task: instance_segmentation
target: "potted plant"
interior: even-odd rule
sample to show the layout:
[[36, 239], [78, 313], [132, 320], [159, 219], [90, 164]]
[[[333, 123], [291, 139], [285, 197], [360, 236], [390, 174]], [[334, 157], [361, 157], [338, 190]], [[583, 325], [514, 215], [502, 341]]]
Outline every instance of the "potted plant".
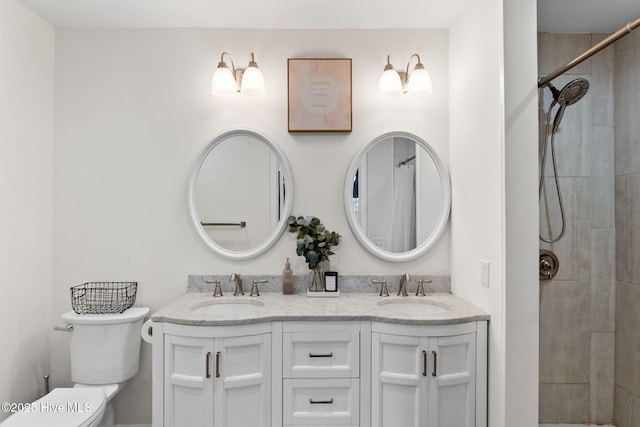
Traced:
[[332, 231], [328, 231], [317, 217], [290, 216], [288, 219], [289, 232], [297, 234], [296, 247], [296, 253], [300, 256], [304, 256], [310, 270], [310, 280], [309, 289], [313, 291], [319, 291], [323, 289], [322, 264], [329, 261], [329, 256], [335, 254], [331, 249], [339, 244], [341, 236], [337, 233]]

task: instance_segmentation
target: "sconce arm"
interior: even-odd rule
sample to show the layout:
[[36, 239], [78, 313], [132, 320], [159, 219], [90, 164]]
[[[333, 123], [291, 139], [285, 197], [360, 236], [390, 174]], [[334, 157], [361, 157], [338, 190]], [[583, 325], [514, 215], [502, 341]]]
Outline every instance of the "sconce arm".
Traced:
[[414, 53], [415, 54], [411, 55], [409, 61], [408, 60], [406, 71], [404, 77], [404, 82], [408, 84], [409, 78], [409, 70], [411, 61], [414, 57], [417, 58], [417, 63], [415, 67], [415, 69], [423, 69], [424, 67], [418, 54]]
[[231, 64], [231, 68], [232, 74], [235, 79], [236, 72], [235, 65], [233, 60], [231, 56], [228, 52], [224, 51], [225, 52], [222, 52], [220, 61], [218, 65], [218, 68], [223, 67], [227, 67], [227, 65], [224, 61], [224, 55], [227, 55]]

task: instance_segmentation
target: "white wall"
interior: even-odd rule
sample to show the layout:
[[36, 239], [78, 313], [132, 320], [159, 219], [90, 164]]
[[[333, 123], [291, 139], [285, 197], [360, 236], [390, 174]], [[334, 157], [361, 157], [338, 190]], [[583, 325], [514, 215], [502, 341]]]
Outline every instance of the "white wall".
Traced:
[[[4, 344], [0, 356], [0, 402], [30, 402], [44, 393], [43, 375], [50, 371], [52, 230], [52, 173], [54, 29], [15, 0], [0, 0], [0, 293], [0, 323], [2, 327]], [[9, 414], [0, 411], [0, 422]]]
[[[157, 309], [185, 292], [188, 273], [280, 273], [286, 257], [291, 257], [294, 273], [304, 273], [307, 264], [295, 254], [294, 236], [286, 233], [268, 254], [247, 262], [227, 262], [206, 249], [190, 226], [186, 205], [186, 183], [189, 169], [198, 151], [219, 132], [239, 127], [260, 131], [282, 149], [292, 166], [294, 179], [294, 214], [317, 215], [329, 229], [342, 233], [343, 242], [330, 262], [340, 273], [450, 273], [450, 239], [448, 234], [427, 254], [409, 263], [395, 264], [379, 260], [361, 249], [348, 227], [342, 201], [344, 175], [352, 156], [372, 138], [394, 129], [412, 132], [429, 142], [448, 166], [449, 55], [448, 30], [369, 31], [223, 30], [56, 30], [56, 116], [54, 166], [54, 218], [53, 317], [70, 309], [68, 286], [94, 280], [135, 280], [139, 282], [138, 304]], [[353, 57], [353, 132], [334, 134], [288, 134], [287, 129], [287, 61], [289, 57]], [[231, 53], [237, 66], [246, 67], [251, 50], [266, 78], [267, 95], [262, 98], [221, 99], [210, 96], [210, 80], [223, 49]], [[420, 54], [433, 79], [434, 95], [425, 99], [379, 100], [376, 85], [389, 53], [396, 68], [403, 69], [412, 52]], [[145, 344], [140, 374], [116, 397], [116, 423], [150, 423], [150, 348]], [[58, 385], [69, 384], [68, 349], [64, 336], [54, 341], [52, 367]]]
[[505, 201], [504, 242], [505, 266], [504, 278], [505, 336], [505, 426], [533, 427], [538, 425], [539, 327], [539, 275], [538, 271], [539, 253], [538, 226], [538, 140], [537, 37], [536, 0], [510, 0], [504, 2], [503, 16], [504, 46], [504, 153], [503, 161]]
[[[469, 3], [450, 30], [451, 73], [450, 146], [452, 189], [451, 271], [453, 292], [484, 308], [491, 314], [489, 337], [489, 425], [493, 427], [537, 426], [538, 329], [538, 293], [535, 255], [537, 247], [536, 155], [537, 151], [536, 28], [535, 0], [508, 2], [500, 0], [480, 0]], [[482, 287], [480, 283], [480, 260], [490, 261], [490, 288]]]

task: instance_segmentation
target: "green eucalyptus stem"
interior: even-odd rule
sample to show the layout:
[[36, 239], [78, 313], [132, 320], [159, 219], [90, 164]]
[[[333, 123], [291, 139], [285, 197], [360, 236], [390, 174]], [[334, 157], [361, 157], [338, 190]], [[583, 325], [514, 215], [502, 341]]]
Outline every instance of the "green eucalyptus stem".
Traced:
[[331, 248], [337, 246], [340, 242], [341, 236], [337, 233], [332, 231], [328, 231], [317, 217], [290, 216], [288, 219], [289, 232], [297, 234], [296, 247], [296, 253], [300, 256], [304, 256], [306, 262], [311, 270], [315, 269], [321, 261], [329, 261], [329, 256], [334, 254]]

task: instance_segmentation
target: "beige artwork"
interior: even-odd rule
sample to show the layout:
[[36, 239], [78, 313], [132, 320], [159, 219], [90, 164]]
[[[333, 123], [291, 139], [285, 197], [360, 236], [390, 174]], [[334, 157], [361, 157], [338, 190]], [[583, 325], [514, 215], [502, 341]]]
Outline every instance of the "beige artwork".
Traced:
[[288, 76], [289, 106], [288, 115], [290, 132], [306, 132], [319, 131], [348, 132], [352, 131], [351, 90], [351, 59], [288, 59]]

